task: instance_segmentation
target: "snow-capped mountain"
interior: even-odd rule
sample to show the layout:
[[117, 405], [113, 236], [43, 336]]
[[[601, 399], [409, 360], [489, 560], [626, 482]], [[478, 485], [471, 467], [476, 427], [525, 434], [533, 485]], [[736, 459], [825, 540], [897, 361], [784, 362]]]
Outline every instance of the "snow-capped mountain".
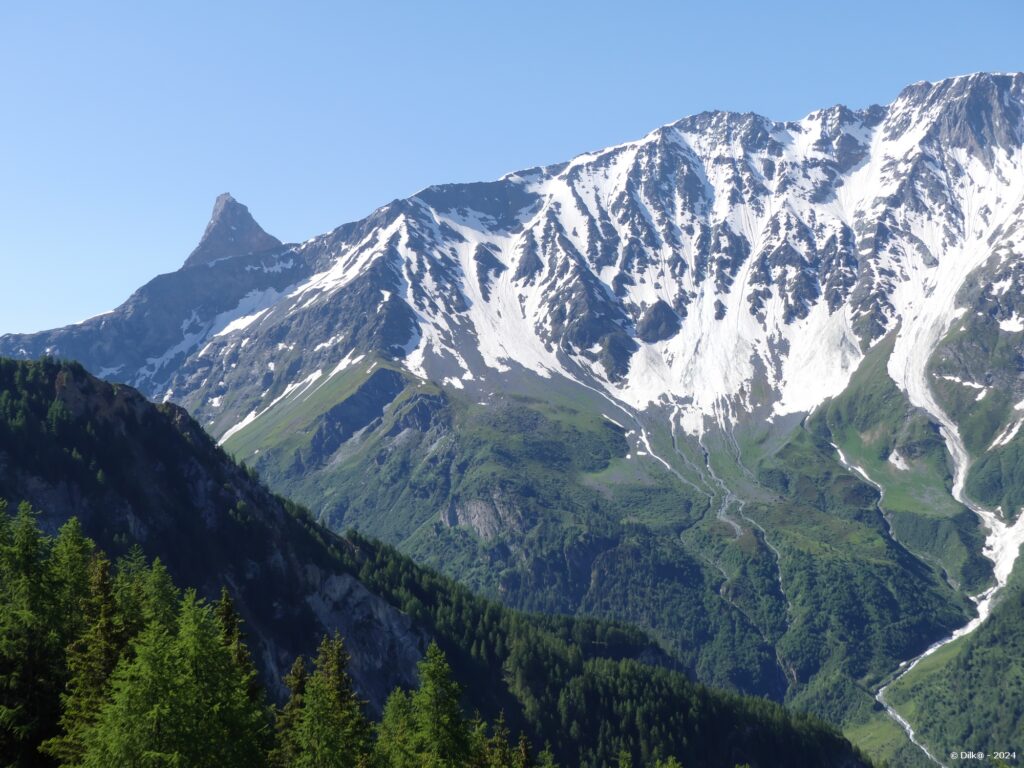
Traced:
[[[508, 603], [535, 610], [606, 615], [646, 626], [701, 680], [780, 698], [845, 726], [876, 729], [883, 704], [914, 739], [886, 698], [886, 686], [951, 637], [969, 635], [995, 611], [1024, 539], [1024, 244], [1024, 74], [978, 74], [906, 87], [890, 105], [855, 110], [837, 105], [788, 123], [749, 114], [707, 112], [658, 128], [641, 139], [490, 182], [434, 186], [301, 244], [282, 244], [259, 228], [243, 205], [221, 195], [202, 240], [181, 269], [150, 281], [113, 312], [56, 331], [0, 337], [0, 355], [73, 357], [101, 376], [185, 405], [227, 449], [338, 530], [354, 525]], [[907, 742], [908, 753], [882, 755], [901, 765], [924, 754]]]
[[[855, 111], [837, 105], [793, 122], [776, 122], [753, 114], [705, 113], [658, 128], [640, 140], [581, 155], [567, 163], [510, 174], [496, 182], [435, 186], [301, 245], [281, 246], [227, 195], [219, 198], [203, 241], [177, 274], [156, 279], [113, 313], [61, 331], [2, 338], [0, 350], [9, 355], [73, 355], [98, 372], [186, 404], [222, 433], [234, 425], [218, 418], [224, 393], [252, 382], [245, 414], [267, 408], [259, 393], [343, 370], [346, 362], [373, 351], [395, 358], [416, 375], [456, 387], [495, 381], [512, 368], [580, 380], [637, 409], [661, 402], [679, 406], [689, 432], [700, 432], [709, 416], [728, 421], [760, 404], [780, 413], [806, 411], [843, 388], [869, 346], [900, 325], [890, 373], [922, 405], [924, 361], [955, 315], [957, 293], [974, 272], [994, 258], [1006, 264], [999, 286], [1011, 286], [1024, 223], [1024, 164], [1021, 153], [1024, 76], [980, 74], [907, 87], [891, 105]], [[1010, 304], [996, 310], [1007, 329], [1020, 319]]]

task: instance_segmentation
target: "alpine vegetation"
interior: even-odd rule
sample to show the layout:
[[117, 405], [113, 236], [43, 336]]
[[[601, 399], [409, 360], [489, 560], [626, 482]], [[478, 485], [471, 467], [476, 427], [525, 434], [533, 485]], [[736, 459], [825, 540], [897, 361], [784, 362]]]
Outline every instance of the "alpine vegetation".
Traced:
[[709, 112], [677, 120], [635, 140], [487, 182], [433, 186], [302, 243], [282, 243], [262, 230], [242, 204], [221, 195], [200, 244], [178, 271], [154, 278], [113, 312], [54, 331], [0, 337], [0, 355], [75, 359], [98, 376], [192, 415], [221, 447], [335, 533], [355, 529], [509, 609], [638, 627], [690, 679], [739, 694], [762, 696], [832, 723], [877, 758], [903, 765], [933, 765], [970, 735], [993, 744], [1022, 725], [1024, 692], [1008, 688], [998, 715], [975, 691], [956, 685], [954, 670], [1018, 668], [1005, 638], [1018, 626], [1019, 549], [1024, 540], [1024, 293], [1024, 74], [975, 74], [908, 86], [888, 105], [825, 108], [788, 123], [748, 113]]

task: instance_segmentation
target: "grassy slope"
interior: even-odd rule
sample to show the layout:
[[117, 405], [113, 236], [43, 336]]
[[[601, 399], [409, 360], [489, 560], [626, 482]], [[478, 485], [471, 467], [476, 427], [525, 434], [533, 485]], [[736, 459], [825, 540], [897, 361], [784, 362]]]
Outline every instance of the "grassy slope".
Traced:
[[800, 429], [783, 448], [761, 463], [759, 475], [764, 484], [777, 490], [782, 502], [749, 505], [750, 514], [772, 532], [772, 540], [779, 551], [785, 591], [791, 605], [788, 629], [778, 648], [797, 679], [805, 683], [791, 695], [792, 704], [818, 712], [850, 728], [871, 718], [878, 711], [873, 699], [874, 686], [901, 661], [921, 651], [932, 641], [967, 619], [967, 605], [933, 571], [891, 540], [876, 506], [877, 495], [872, 488], [843, 470], [826, 438]]
[[313, 458], [312, 439], [332, 398], [355, 394], [366, 380], [366, 360], [355, 371], [283, 403], [282, 413], [264, 416], [226, 442], [227, 449], [253, 463], [275, 488], [305, 503], [336, 530], [353, 527], [394, 544], [419, 562], [439, 568], [480, 592], [526, 610], [596, 615], [634, 622], [650, 630], [704, 682], [781, 698], [786, 687], [771, 647], [772, 606], [760, 598], [775, 586], [770, 553], [756, 541], [747, 542], [749, 552], [733, 552], [728, 575], [709, 562], [705, 548], [679, 538], [706, 515], [707, 499], [683, 485], [658, 463], [632, 456], [623, 429], [605, 418], [599, 408], [553, 383], [539, 391], [544, 397], [504, 395], [484, 405], [466, 394], [413, 381], [387, 407], [383, 417], [328, 457]]
[[[1024, 570], [1019, 563], [987, 622], [972, 634], [943, 648], [890, 688], [889, 700], [914, 726], [920, 737], [940, 754], [963, 749], [1018, 750], [1024, 730], [1024, 586]], [[1024, 503], [1024, 435], [1019, 434], [1004, 445], [993, 447], [993, 441], [1024, 416], [1015, 406], [1018, 399], [1010, 385], [1020, 367], [1020, 335], [1000, 332], [990, 315], [970, 312], [948, 332], [930, 363], [931, 386], [942, 408], [955, 420], [972, 461], [964, 489], [970, 498], [990, 508], [1000, 507], [1012, 520]], [[985, 391], [962, 382], [986, 385]]]
[[[829, 439], [841, 448], [848, 461], [863, 468], [871, 479], [885, 490], [881, 503], [897, 540], [922, 559], [941, 567], [953, 582], [969, 593], [980, 592], [991, 580], [991, 565], [980, 555], [984, 536], [976, 516], [953, 499], [950, 492], [952, 482], [944, 442], [936, 427], [923, 412], [913, 407], [887, 374], [886, 366], [895, 337], [891, 336], [873, 348], [843, 393], [823, 407], [813, 418], [816, 428], [827, 432]], [[894, 453], [901, 458], [906, 469], [898, 467], [889, 457]]]
[[[1024, 445], [1020, 435], [998, 447], [994, 443], [1024, 418], [1024, 409], [1018, 408], [1022, 401], [1019, 372], [1024, 364], [1022, 353], [1022, 333], [1004, 333], [989, 314], [970, 312], [948, 332], [930, 361], [929, 371], [932, 388], [940, 404], [958, 425], [964, 444], [973, 460], [966, 482], [966, 491], [971, 498], [991, 508], [1000, 507], [1009, 518], [1015, 519], [1024, 505]], [[976, 386], [968, 386], [962, 382], [970, 382]]]
[[[747, 515], [765, 527], [766, 535], [747, 524], [739, 538], [715, 514], [724, 497], [707, 476], [699, 445], [679, 443], [655, 420], [646, 425], [656, 452], [673, 458], [699, 488], [687, 487], [657, 462], [631, 455], [624, 433], [636, 427], [622, 416], [623, 430], [602, 417], [600, 403], [551, 381], [528, 396], [498, 395], [482, 406], [477, 396], [411, 381], [376, 422], [310, 471], [311, 442], [326, 408], [361, 389], [368, 362], [290, 401], [273, 420], [263, 417], [226, 443], [236, 455], [251, 459], [274, 486], [308, 504], [336, 529], [353, 526], [393, 543], [419, 561], [439, 568], [476, 590], [529, 610], [596, 615], [633, 622], [651, 631], [700, 679], [717, 685], [779, 696], [788, 687], [789, 702], [846, 726], [860, 738], [882, 732], [880, 755], [898, 754], [906, 739], [878, 712], [871, 687], [898, 664], [965, 619], [964, 607], [933, 570], [890, 542], [872, 489], [842, 470], [829, 443], [792, 423], [745, 428], [731, 438], [707, 436], [713, 470], [748, 499], [746, 506], [731, 505], [728, 515]], [[908, 515], [915, 493], [942, 492], [945, 468], [924, 451], [917, 485], [893, 476], [894, 496]], [[865, 398], [872, 413], [879, 409], [871, 389], [864, 384], [834, 410], [845, 418]], [[846, 430], [841, 439], [860, 455], [869, 453]], [[947, 505], [935, 517], [940, 526], [959, 510]], [[909, 430], [894, 438], [907, 450]]]
[[[913, 724], [922, 739], [941, 754], [955, 749], [1020, 750], [1024, 731], [1024, 569], [1018, 564], [1005, 591], [989, 619], [973, 633], [945, 647], [924, 661], [889, 689], [889, 700], [896, 709]], [[1018, 759], [1024, 763], [1024, 753]]]
[[[324, 627], [299, 621], [314, 597], [303, 591], [308, 578], [318, 584], [350, 574], [443, 645], [467, 690], [467, 703], [491, 720], [503, 709], [513, 727], [525, 729], [538, 744], [550, 741], [563, 763], [592, 767], [608, 765], [623, 748], [645, 761], [675, 753], [691, 765], [773, 764], [776, 755], [791, 751], [799, 765], [864, 764], [833, 729], [767, 702], [710, 691], [665, 668], [671, 661], [642, 631], [593, 620], [523, 615], [486, 600], [384, 546], [360, 537], [338, 538], [313, 522], [304, 511], [270, 494], [253, 476], [232, 462], [179, 407], [153, 405], [132, 389], [95, 380], [76, 365], [51, 362], [19, 363], [0, 359], [0, 496], [28, 500], [45, 511], [51, 528], [76, 513], [88, 533], [119, 552], [134, 540], [167, 563], [180, 582], [216, 596], [222, 583], [229, 583], [245, 616], [250, 641], [303, 632], [306, 653], [313, 648]], [[295, 654], [292, 646], [281, 666], [288, 669]], [[259, 610], [274, 615], [265, 622]], [[263, 561], [272, 565], [258, 574]]]

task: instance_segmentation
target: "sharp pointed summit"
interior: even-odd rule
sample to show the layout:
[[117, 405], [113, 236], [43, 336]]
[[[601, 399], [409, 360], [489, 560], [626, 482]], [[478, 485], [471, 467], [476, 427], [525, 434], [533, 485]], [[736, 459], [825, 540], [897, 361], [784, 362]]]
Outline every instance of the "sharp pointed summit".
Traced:
[[269, 250], [281, 246], [281, 242], [264, 231], [254, 219], [246, 206], [238, 202], [227, 192], [217, 197], [210, 220], [198, 245], [185, 262], [186, 267], [202, 264], [207, 264], [221, 259]]

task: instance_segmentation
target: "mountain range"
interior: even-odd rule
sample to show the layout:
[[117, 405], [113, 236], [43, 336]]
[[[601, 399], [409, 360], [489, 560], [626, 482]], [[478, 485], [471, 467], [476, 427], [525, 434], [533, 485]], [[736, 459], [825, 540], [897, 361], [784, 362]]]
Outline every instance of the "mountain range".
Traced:
[[[640, 625], [697, 680], [778, 700], [830, 720], [878, 758], [929, 765], [954, 748], [949, 723], [994, 737], [1019, 726], [1024, 699], [1008, 703], [1009, 718], [993, 718], [977, 695], [937, 681], [990, 627], [1016, 622], [1011, 577], [1022, 540], [1024, 385], [1024, 74], [979, 74], [907, 86], [891, 104], [855, 110], [838, 105], [786, 123], [751, 114], [706, 112], [656, 129], [641, 139], [487, 182], [434, 186], [301, 244], [284, 244], [263, 231], [241, 203], [221, 195], [202, 239], [180, 270], [153, 279], [112, 312], [51, 332], [0, 337], [0, 355], [73, 358], [99, 376], [185, 408], [228, 451], [335, 531], [357, 528], [512, 608], [600, 617]], [[924, 673], [953, 700], [943, 721], [920, 709]]]

